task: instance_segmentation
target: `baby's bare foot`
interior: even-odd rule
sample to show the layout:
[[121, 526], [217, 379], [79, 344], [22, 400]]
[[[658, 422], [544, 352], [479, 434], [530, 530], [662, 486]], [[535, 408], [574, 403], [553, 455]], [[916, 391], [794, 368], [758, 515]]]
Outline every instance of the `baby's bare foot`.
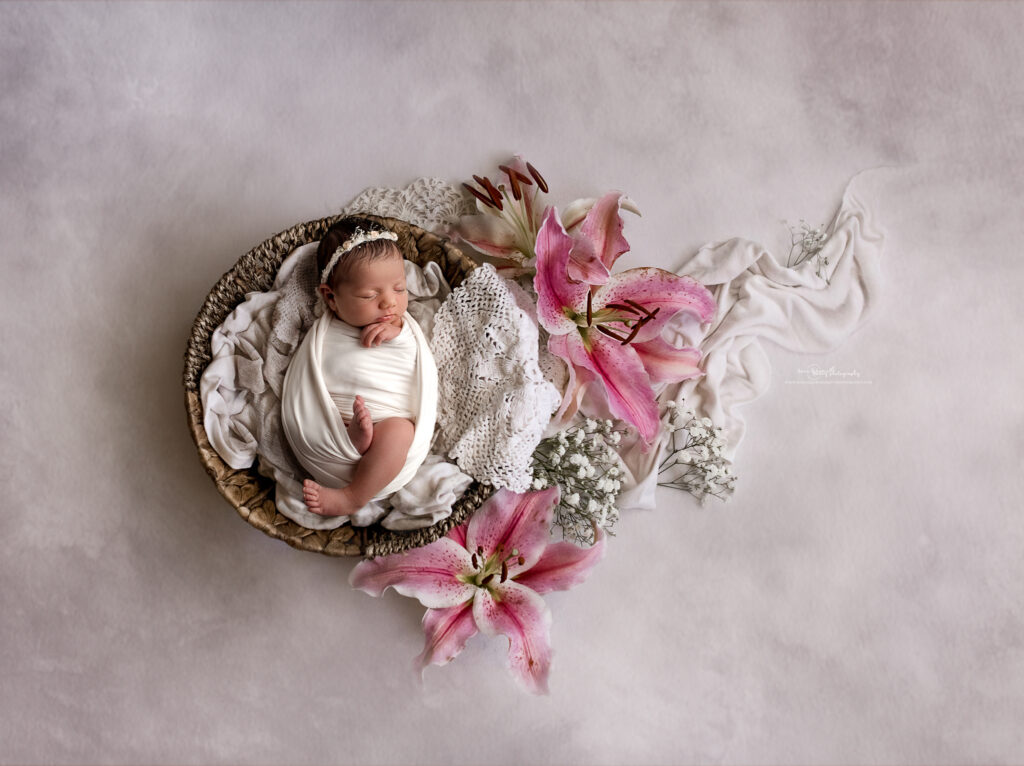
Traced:
[[373, 425], [369, 411], [362, 397], [356, 395], [353, 406], [353, 416], [347, 427], [348, 434], [355, 449], [361, 454], [365, 454], [372, 442], [373, 436]]
[[359, 510], [350, 497], [346, 489], [336, 489], [324, 487], [313, 480], [307, 479], [303, 483], [303, 498], [309, 510], [314, 513], [325, 516], [333, 516], [350, 515]]

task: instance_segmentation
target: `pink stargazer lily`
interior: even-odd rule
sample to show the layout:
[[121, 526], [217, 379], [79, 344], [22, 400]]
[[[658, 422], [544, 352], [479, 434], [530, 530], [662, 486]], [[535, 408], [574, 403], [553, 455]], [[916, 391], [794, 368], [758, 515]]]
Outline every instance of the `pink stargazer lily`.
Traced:
[[677, 382], [703, 374], [698, 365], [702, 354], [695, 348], [676, 348], [659, 337], [668, 321], [679, 312], [687, 312], [703, 322], [711, 321], [716, 307], [711, 293], [696, 280], [653, 267], [635, 268], [609, 276], [600, 287], [572, 279], [571, 254], [577, 241], [565, 231], [554, 208], [549, 210], [536, 239], [537, 269], [534, 284], [538, 297], [538, 319], [550, 335], [548, 349], [568, 363], [570, 378], [563, 405], [578, 395], [580, 385], [596, 380], [603, 384], [611, 414], [635, 426], [646, 445], [651, 443], [659, 428], [659, 414], [652, 383]]
[[509, 641], [510, 668], [517, 680], [533, 693], [546, 693], [551, 657], [549, 638], [550, 612], [540, 594], [556, 590], [566, 590], [583, 581], [604, 553], [603, 535], [588, 549], [566, 542], [550, 543], [550, 531], [554, 508], [558, 498], [558, 486], [541, 491], [518, 494], [502, 488], [476, 511], [468, 523], [452, 530], [448, 536], [413, 551], [359, 562], [352, 572], [349, 583], [377, 597], [390, 586], [403, 595], [418, 599], [427, 609], [423, 619], [426, 646], [416, 662], [420, 670], [431, 664], [444, 665], [460, 653], [468, 639], [480, 631], [487, 635], [505, 635]]

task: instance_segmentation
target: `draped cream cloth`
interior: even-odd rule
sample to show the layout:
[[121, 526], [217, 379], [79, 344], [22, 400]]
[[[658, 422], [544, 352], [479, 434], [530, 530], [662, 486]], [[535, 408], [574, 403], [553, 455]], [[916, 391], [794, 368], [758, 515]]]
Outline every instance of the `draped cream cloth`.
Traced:
[[[286, 373], [281, 401], [281, 423], [296, 458], [317, 482], [327, 487], [340, 488], [350, 483], [355, 466], [362, 456], [352, 445], [338, 408], [331, 396], [347, 394], [351, 398], [363, 391], [338, 392], [329, 390], [323, 374], [325, 343], [333, 318], [330, 312], [325, 312], [313, 325], [293, 357]], [[435, 428], [437, 405], [437, 369], [424, 334], [413, 318], [407, 312], [402, 319], [411, 332], [416, 345], [414, 377], [415, 429], [412, 443], [401, 472], [373, 498], [378, 500], [396, 491], [410, 481], [428, 454]], [[408, 402], [408, 397], [402, 395], [404, 380], [410, 373], [408, 367], [402, 367], [396, 358], [396, 365], [376, 365], [383, 378], [373, 381], [377, 394], [382, 395], [390, 389], [394, 394], [388, 409], [401, 410]], [[351, 354], [365, 353], [388, 356], [390, 343], [370, 349], [355, 346]]]
[[[704, 376], [659, 388], [659, 403], [684, 397], [688, 405], [723, 428], [726, 441], [725, 457], [733, 461], [746, 429], [740, 408], [765, 393], [771, 384], [771, 366], [764, 344], [771, 343], [789, 351], [820, 354], [835, 349], [863, 324], [877, 304], [884, 285], [881, 267], [885, 238], [864, 186], [872, 174], [866, 171], [850, 180], [817, 259], [790, 268], [758, 243], [739, 238], [704, 245], [678, 272], [693, 277], [712, 290], [718, 308], [711, 324], [703, 328], [682, 314], [667, 326], [664, 337], [676, 346], [700, 346]], [[669, 437], [663, 431], [655, 445], [646, 452], [633, 440], [625, 440], [620, 452], [626, 476], [619, 509], [654, 509], [658, 467]], [[817, 274], [818, 262], [826, 264], [822, 275]]]

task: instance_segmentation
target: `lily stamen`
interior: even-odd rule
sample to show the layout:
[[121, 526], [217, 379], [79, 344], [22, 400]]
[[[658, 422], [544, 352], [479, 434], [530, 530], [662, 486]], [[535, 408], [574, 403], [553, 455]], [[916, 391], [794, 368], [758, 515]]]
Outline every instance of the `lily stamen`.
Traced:
[[529, 172], [536, 181], [538, 186], [543, 193], [547, 193], [549, 190], [548, 186], [545, 180], [531, 163], [527, 162], [526, 164]]
[[619, 334], [609, 329], [603, 325], [596, 325], [596, 329], [600, 332], [614, 339], [620, 341], [624, 346], [626, 342], [625, 336]]
[[466, 183], [461, 184], [472, 194], [486, 206], [491, 208], [495, 207], [493, 201], [488, 197], [473, 187]]
[[625, 302], [637, 310], [647, 315], [652, 316], [657, 313], [658, 309], [657, 307], [653, 313], [640, 304], [632, 300], [627, 298]]

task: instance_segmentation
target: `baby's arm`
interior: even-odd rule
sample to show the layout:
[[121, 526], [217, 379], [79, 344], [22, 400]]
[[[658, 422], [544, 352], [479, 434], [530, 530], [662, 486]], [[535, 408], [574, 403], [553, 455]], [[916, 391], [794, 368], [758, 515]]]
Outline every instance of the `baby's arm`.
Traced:
[[386, 341], [392, 340], [400, 334], [402, 327], [402, 321], [400, 317], [397, 324], [390, 322], [380, 322], [371, 324], [362, 328], [361, 337], [361, 342], [364, 347], [370, 347], [377, 346]]

